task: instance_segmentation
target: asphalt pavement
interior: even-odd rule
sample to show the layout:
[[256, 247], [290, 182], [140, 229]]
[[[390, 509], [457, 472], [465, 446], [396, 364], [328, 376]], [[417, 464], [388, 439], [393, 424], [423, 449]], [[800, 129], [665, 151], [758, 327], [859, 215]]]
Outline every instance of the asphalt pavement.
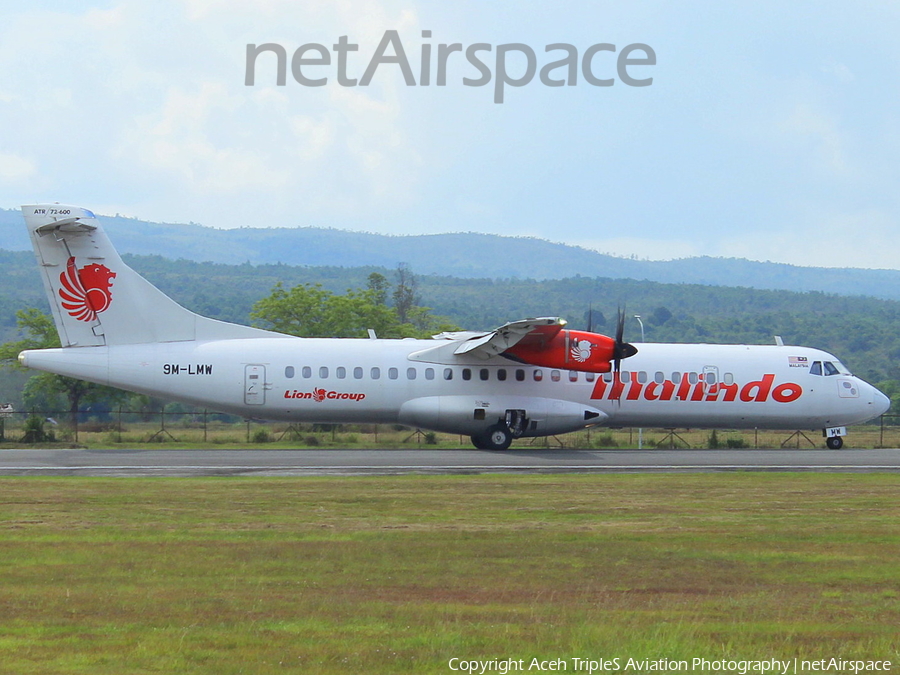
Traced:
[[468, 449], [446, 450], [420, 449], [387, 450], [315, 449], [291, 450], [232, 450], [216, 448], [200, 450], [140, 450], [30, 449], [0, 450], [0, 476], [31, 475], [59, 476], [74, 475], [101, 476], [201, 476], [246, 475], [274, 476], [526, 473], [693, 472], [745, 471], [900, 472], [900, 449], [795, 450], [623, 450], [519, 449], [497, 452]]

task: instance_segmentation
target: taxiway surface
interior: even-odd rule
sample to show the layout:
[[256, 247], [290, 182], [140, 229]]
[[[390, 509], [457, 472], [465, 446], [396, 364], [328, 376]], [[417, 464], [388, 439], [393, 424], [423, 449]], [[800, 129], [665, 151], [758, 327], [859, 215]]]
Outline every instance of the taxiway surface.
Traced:
[[234, 450], [220, 449], [198, 450], [137, 450], [24, 449], [20, 450], [0, 450], [0, 475], [180, 476], [251, 475], [288, 476], [327, 475], [530, 473], [777, 471], [862, 472], [900, 472], [900, 449], [852, 450], [531, 450], [514, 449], [504, 452], [481, 451], [473, 449], [445, 450], [412, 449], [408, 450]]

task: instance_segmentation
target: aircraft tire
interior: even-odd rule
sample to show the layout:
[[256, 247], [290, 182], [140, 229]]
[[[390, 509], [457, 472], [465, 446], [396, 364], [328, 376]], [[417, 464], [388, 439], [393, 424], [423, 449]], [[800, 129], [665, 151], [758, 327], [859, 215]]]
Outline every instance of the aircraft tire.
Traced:
[[826, 445], [829, 449], [834, 450], [840, 450], [843, 446], [843, 439], [838, 436], [833, 437], [826, 438]]
[[484, 449], [499, 451], [508, 450], [513, 439], [513, 435], [509, 428], [504, 424], [497, 424], [488, 428], [484, 434], [478, 439], [485, 445]]

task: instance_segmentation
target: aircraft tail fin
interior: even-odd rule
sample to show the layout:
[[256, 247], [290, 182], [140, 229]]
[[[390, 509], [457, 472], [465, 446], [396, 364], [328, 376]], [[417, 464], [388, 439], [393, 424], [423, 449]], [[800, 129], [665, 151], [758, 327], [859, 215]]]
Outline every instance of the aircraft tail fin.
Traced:
[[106, 235], [96, 216], [87, 209], [57, 204], [25, 205], [22, 209], [61, 342], [64, 347], [92, 346], [241, 338], [279, 335], [255, 328], [222, 322], [200, 316], [182, 307], [151, 284], [124, 263]]

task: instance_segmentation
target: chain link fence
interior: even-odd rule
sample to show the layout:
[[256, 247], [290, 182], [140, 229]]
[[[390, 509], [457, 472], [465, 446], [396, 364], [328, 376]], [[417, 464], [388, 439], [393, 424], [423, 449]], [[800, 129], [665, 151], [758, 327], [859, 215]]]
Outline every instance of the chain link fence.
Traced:
[[[101, 447], [141, 444], [178, 445], [247, 445], [283, 444], [292, 447], [400, 447], [413, 446], [470, 447], [469, 439], [465, 436], [442, 434], [389, 424], [290, 424], [246, 419], [209, 411], [180, 412], [119, 409], [102, 413], [81, 410], [76, 416], [69, 411], [16, 411], [4, 406], [0, 411], [0, 442], [33, 444], [64, 443]], [[625, 428], [597, 428], [558, 436], [520, 439], [514, 443], [519, 447], [595, 448], [678, 448], [689, 449], [712, 448], [778, 448], [795, 449], [824, 447], [824, 440], [820, 432], [805, 430], [788, 431]], [[900, 415], [885, 415], [873, 422], [850, 428], [845, 447], [867, 448], [900, 447]]]

